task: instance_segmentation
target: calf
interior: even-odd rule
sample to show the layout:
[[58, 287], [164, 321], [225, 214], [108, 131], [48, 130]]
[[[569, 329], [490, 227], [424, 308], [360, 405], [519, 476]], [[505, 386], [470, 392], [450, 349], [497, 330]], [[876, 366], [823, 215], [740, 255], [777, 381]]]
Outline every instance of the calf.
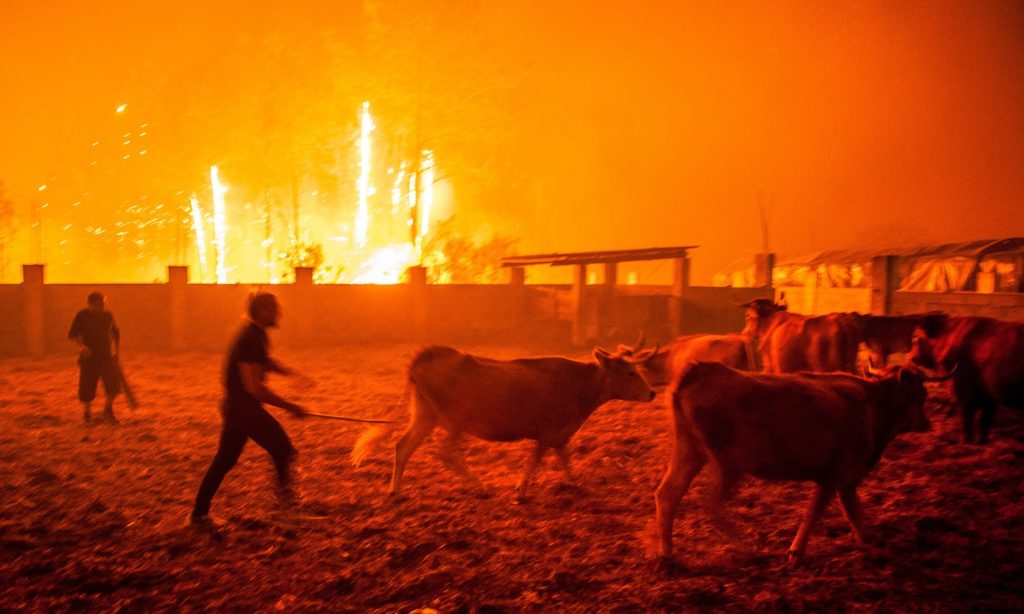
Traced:
[[836, 492], [858, 543], [865, 540], [856, 488], [881, 456], [887, 445], [900, 433], [926, 431], [930, 425], [923, 411], [926, 378], [915, 370], [901, 369], [874, 381], [846, 374], [815, 374], [781, 375], [746, 374], [717, 363], [694, 363], [672, 384], [669, 399], [674, 426], [674, 445], [671, 463], [656, 493], [658, 553], [665, 558], [672, 553], [672, 527], [679, 502], [702, 467], [709, 461], [716, 470], [711, 509], [719, 518], [723, 506], [744, 474], [770, 480], [812, 481], [817, 487], [789, 552], [791, 562], [801, 559], [813, 526]]

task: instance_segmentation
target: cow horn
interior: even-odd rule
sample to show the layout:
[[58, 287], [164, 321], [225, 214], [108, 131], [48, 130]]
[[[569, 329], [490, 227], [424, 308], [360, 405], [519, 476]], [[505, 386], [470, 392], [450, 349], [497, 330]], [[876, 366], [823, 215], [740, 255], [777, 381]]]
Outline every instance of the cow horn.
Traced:
[[623, 360], [631, 364], [641, 364], [646, 362], [655, 356], [658, 352], [660, 348], [660, 342], [658, 342], [653, 349], [646, 350], [633, 356], [623, 356]]
[[957, 363], [948, 372], [938, 375], [924, 377], [924, 381], [933, 382], [943, 381], [951, 379], [954, 375], [959, 367], [959, 363]]
[[641, 331], [637, 340], [632, 347], [634, 352], [638, 352], [642, 349], [646, 342], [646, 335], [644, 331]]

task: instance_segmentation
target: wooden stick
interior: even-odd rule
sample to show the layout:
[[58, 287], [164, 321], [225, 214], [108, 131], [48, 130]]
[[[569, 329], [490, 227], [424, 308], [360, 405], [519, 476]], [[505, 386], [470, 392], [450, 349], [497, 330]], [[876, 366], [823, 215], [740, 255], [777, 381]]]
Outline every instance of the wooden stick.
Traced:
[[392, 424], [397, 421], [392, 420], [382, 420], [374, 419], [356, 418], [334, 415], [311, 412], [305, 412], [306, 416], [353, 422], [367, 423], [388, 424]]

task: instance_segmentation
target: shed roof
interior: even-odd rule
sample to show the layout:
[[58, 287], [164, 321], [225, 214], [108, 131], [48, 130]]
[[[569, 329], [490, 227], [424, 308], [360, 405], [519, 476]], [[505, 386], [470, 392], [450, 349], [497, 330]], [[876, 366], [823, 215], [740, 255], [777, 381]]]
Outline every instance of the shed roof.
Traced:
[[689, 250], [700, 246], [688, 246], [662, 247], [621, 250], [611, 250], [565, 253], [552, 253], [505, 257], [501, 261], [502, 267], [517, 267], [546, 264], [552, 266], [607, 263], [669, 259], [685, 257]]

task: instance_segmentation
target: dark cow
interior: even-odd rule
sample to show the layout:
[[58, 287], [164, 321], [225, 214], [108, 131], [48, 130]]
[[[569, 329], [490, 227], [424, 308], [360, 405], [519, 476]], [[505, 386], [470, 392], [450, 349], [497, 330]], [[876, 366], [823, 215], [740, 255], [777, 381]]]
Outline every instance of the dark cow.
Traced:
[[957, 369], [952, 378], [954, 402], [960, 407], [963, 421], [963, 436], [966, 443], [974, 442], [974, 414], [980, 410], [978, 443], [986, 443], [997, 405], [1024, 409], [1024, 323], [1003, 321], [984, 317], [953, 317], [931, 316], [924, 319], [915, 337], [910, 357], [913, 362], [927, 368], [948, 372]]
[[883, 367], [887, 365], [888, 359], [891, 354], [907, 354], [911, 351], [914, 330], [926, 318], [933, 318], [940, 315], [937, 311], [931, 313], [894, 316], [885, 316], [869, 315], [861, 316], [863, 324], [863, 341], [869, 353], [872, 363], [876, 367]]
[[[545, 452], [553, 447], [565, 474], [571, 479], [566, 446], [570, 439], [597, 408], [609, 400], [650, 401], [656, 395], [635, 366], [636, 359], [611, 354], [600, 348], [593, 350], [594, 362], [583, 362], [557, 357], [498, 360], [467, 354], [448, 347], [431, 347], [419, 352], [408, 369], [412, 423], [397, 443], [391, 490], [391, 496], [400, 496], [402, 474], [411, 455], [438, 425], [448, 431], [444, 460], [455, 472], [472, 481], [457, 445], [463, 432], [488, 441], [536, 440], [537, 444], [527, 464], [525, 472], [517, 487], [517, 497], [522, 499]], [[364, 442], [359, 442], [352, 452], [356, 464], [366, 453]]]
[[745, 474], [769, 480], [812, 481], [818, 487], [789, 551], [792, 563], [801, 559], [812, 527], [837, 492], [857, 543], [865, 541], [857, 487], [898, 433], [926, 431], [930, 425], [923, 411], [926, 377], [913, 369], [900, 369], [877, 379], [866, 379], [847, 374], [794, 374], [774, 375], [743, 373], [717, 363], [694, 363], [671, 385], [669, 399], [674, 425], [674, 447], [671, 463], [656, 493], [659, 555], [666, 557], [672, 553], [672, 526], [679, 502], [705, 463], [712, 463], [717, 482], [712, 488], [711, 511], [723, 522], [721, 509]]
[[855, 313], [835, 313], [819, 316], [812, 316], [790, 313], [784, 305], [778, 305], [767, 299], [758, 299], [746, 304], [746, 326], [743, 333], [751, 338], [761, 362], [762, 371], [769, 373], [789, 373], [805, 371], [824, 372], [844, 371], [855, 372], [858, 348], [863, 336], [862, 316]]
[[633, 356], [643, 360], [638, 366], [651, 386], [667, 386], [685, 366], [696, 361], [719, 362], [740, 370], [756, 370], [749, 337], [742, 334], [694, 334], [678, 337], [660, 349], [642, 350], [642, 341], [633, 346], [620, 345], [618, 349], [624, 356]]

